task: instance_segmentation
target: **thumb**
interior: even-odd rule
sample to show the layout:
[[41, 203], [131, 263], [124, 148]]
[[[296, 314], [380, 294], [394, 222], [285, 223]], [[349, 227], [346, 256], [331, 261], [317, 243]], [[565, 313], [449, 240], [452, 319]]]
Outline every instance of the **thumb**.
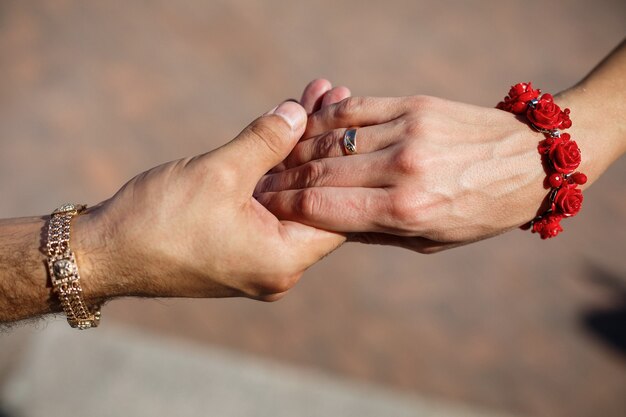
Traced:
[[219, 150], [223, 159], [231, 164], [239, 175], [239, 180], [249, 184], [251, 191], [255, 187], [259, 179], [272, 168], [286, 158], [304, 132], [306, 125], [307, 116], [304, 108], [296, 102], [286, 101], [254, 121], [249, 125], [234, 139]]

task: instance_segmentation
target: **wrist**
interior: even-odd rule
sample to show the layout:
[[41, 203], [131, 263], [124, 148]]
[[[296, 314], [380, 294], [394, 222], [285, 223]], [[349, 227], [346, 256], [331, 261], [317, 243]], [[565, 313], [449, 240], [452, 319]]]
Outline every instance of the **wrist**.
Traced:
[[623, 120], [622, 114], [616, 114], [620, 109], [609, 99], [612, 95], [607, 95], [601, 91], [596, 91], [594, 86], [589, 86], [584, 83], [559, 93], [556, 99], [562, 108], [570, 108], [573, 116], [573, 123], [569, 131], [576, 140], [584, 156], [580, 169], [588, 175], [590, 181], [581, 188], [585, 188], [599, 178], [602, 174], [612, 163], [626, 152], [626, 127]]
[[125, 295], [126, 286], [119, 279], [119, 275], [115, 270], [115, 262], [110, 248], [107, 244], [107, 233], [105, 225], [101, 222], [97, 215], [97, 207], [89, 209], [72, 220], [72, 235], [70, 245], [76, 256], [82, 284], [85, 301], [90, 304], [100, 304], [113, 298]]
[[150, 234], [151, 228], [158, 230], [158, 226], [153, 223], [148, 226], [144, 221], [146, 216], [138, 218], [130, 213], [123, 215], [119, 207], [115, 207], [115, 200], [111, 200], [89, 208], [72, 220], [72, 248], [76, 255], [84, 287], [85, 298], [91, 302], [105, 302], [115, 298], [131, 296], [152, 297], [192, 296], [188, 293], [180, 292], [179, 280], [166, 279], [170, 277], [184, 275], [181, 271], [171, 265], [179, 265], [180, 261], [165, 241]]

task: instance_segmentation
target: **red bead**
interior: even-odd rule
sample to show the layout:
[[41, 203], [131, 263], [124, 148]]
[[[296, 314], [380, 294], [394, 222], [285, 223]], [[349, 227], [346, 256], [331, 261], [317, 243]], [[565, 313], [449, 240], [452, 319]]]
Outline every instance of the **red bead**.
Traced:
[[549, 180], [550, 186], [553, 188], [557, 188], [561, 186], [563, 182], [563, 178], [561, 174], [557, 173], [554, 173], [550, 175]]
[[574, 173], [571, 177], [573, 181], [577, 184], [582, 185], [586, 183], [587, 181], [587, 177], [585, 174], [578, 172], [576, 173]]

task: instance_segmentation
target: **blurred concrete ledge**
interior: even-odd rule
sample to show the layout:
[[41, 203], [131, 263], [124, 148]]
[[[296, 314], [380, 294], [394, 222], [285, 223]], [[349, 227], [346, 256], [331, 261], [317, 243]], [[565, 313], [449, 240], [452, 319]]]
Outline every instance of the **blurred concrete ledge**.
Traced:
[[3, 356], [9, 354], [7, 338], [28, 336], [9, 374], [0, 390], [0, 417], [133, 416], [169, 417], [174, 416], [217, 416], [224, 417], [247, 416], [295, 416], [390, 417], [399, 416], [442, 417], [494, 417], [503, 415], [452, 404], [446, 404], [388, 391], [383, 388], [336, 378], [310, 370], [297, 368], [220, 349], [195, 346], [178, 340], [168, 339], [109, 324], [97, 330], [78, 333], [70, 328], [61, 320], [55, 320], [42, 330], [31, 327], [18, 329], [2, 335]]

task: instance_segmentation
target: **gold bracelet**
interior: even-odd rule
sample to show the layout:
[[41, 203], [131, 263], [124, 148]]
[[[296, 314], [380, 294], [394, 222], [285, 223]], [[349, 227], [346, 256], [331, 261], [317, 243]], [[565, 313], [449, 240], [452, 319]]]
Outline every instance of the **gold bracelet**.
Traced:
[[71, 328], [86, 329], [98, 326], [101, 314], [99, 305], [94, 308], [92, 313], [82, 298], [82, 288], [80, 284], [80, 277], [74, 253], [70, 250], [70, 225], [72, 218], [84, 210], [87, 206], [74, 204], [64, 204], [53, 212], [49, 221], [47, 241], [47, 263], [54, 294], [58, 296]]

